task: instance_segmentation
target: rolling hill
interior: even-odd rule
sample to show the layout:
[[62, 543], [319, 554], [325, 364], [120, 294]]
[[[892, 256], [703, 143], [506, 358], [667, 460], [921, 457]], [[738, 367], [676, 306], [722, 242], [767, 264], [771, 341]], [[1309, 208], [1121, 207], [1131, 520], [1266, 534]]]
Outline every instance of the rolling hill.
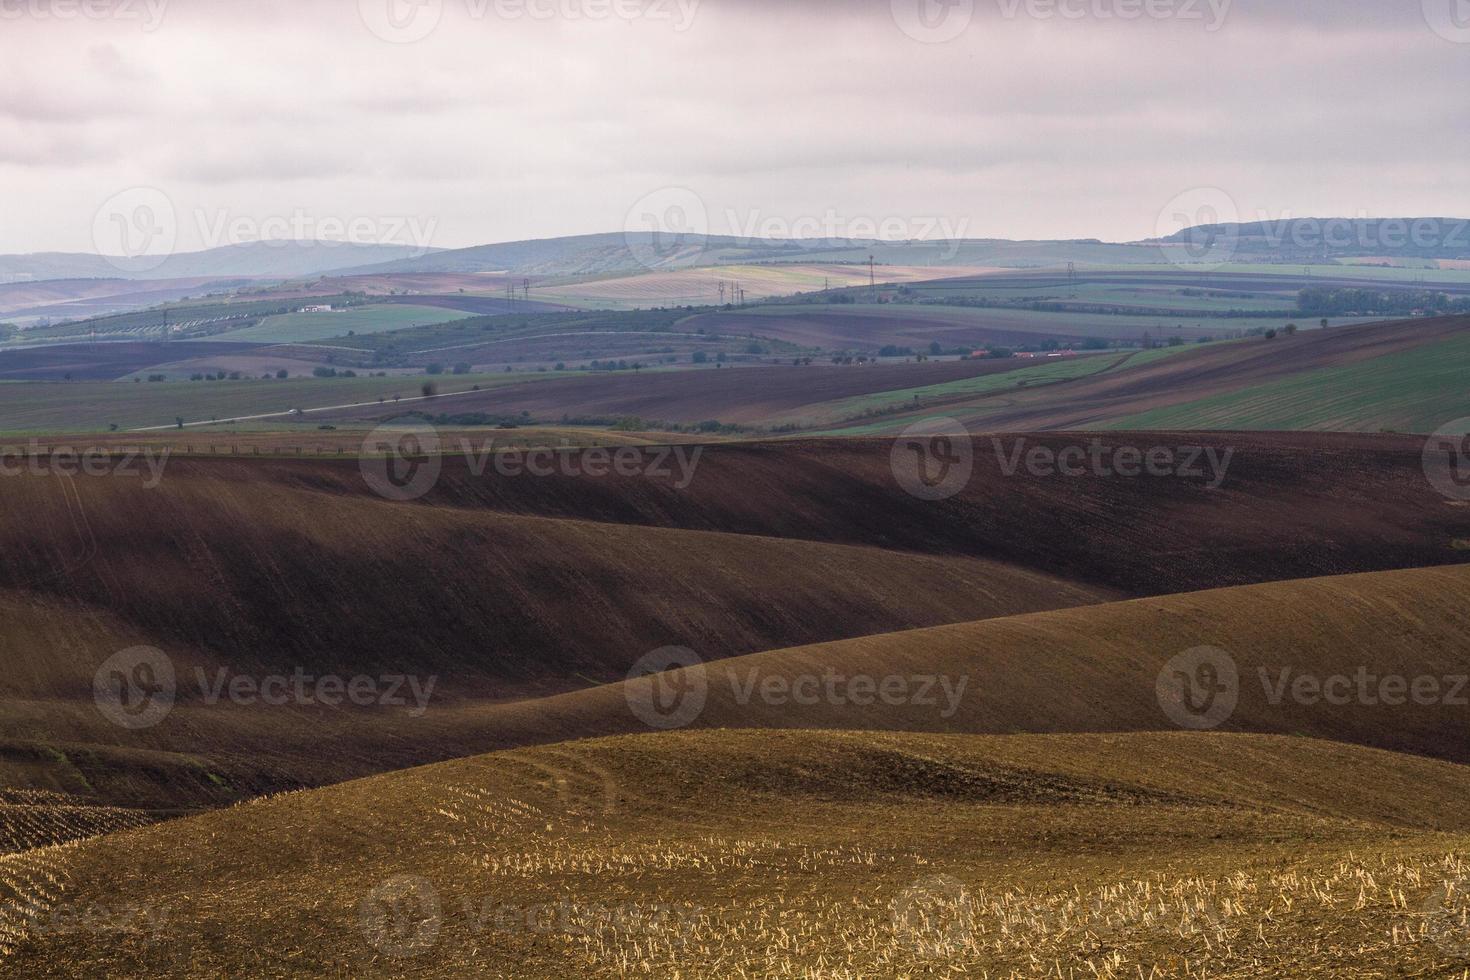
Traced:
[[[647, 730], [651, 709], [662, 690], [702, 691], [702, 707], [687, 723], [704, 727], [894, 730], [991, 734], [1167, 731], [1186, 728], [1161, 702], [1160, 677], [1172, 677], [1174, 657], [1207, 650], [1209, 662], [1230, 666], [1218, 676], [1231, 691], [1232, 710], [1201, 718], [1200, 727], [1320, 738], [1470, 763], [1470, 724], [1464, 709], [1470, 694], [1470, 615], [1465, 608], [1470, 566], [1312, 579], [1208, 591], [1003, 618], [760, 654], [680, 669], [669, 674], [483, 711], [510, 745]], [[914, 684], [901, 704], [837, 681], [837, 694], [806, 701], [797, 678], [909, 678], [938, 677], [922, 701]], [[1299, 677], [1317, 678], [1315, 693], [1299, 697], [1292, 693]], [[1415, 678], [1434, 678], [1432, 702], [1426, 686], [1409, 693]], [[1405, 679], [1402, 691], [1381, 687], [1385, 676]], [[1322, 682], [1337, 675], [1348, 679], [1341, 692]], [[666, 710], [661, 714], [682, 722], [690, 716]]]
[[[1229, 477], [1212, 491], [1203, 479], [1010, 476], [982, 452], [969, 488], [940, 504], [909, 496], [894, 477], [888, 442], [845, 440], [705, 446], [685, 487], [672, 463], [669, 476], [477, 474], [466, 458], [445, 458], [438, 484], [417, 503], [393, 503], [372, 494], [355, 459], [172, 458], [156, 487], [137, 479], [19, 473], [0, 481], [7, 521], [0, 538], [1, 645], [11, 669], [1, 682], [0, 757], [8, 785], [78, 795], [96, 804], [162, 809], [206, 805], [509, 745], [624, 730], [633, 720], [615, 683], [652, 649], [687, 646], [704, 658], [812, 656], [762, 652], [846, 639], [855, 647], [817, 648], [817, 656], [848, 656], [868, 643], [894, 664], [913, 660], [907, 644], [929, 639], [901, 631], [983, 619], [1001, 625], [959, 628], [949, 653], [1032, 648], [1015, 637], [1051, 630], [1031, 672], [1044, 678], [1047, 657], [1094, 637], [1135, 637], [1137, 663], [1204, 642], [1233, 648], [1230, 615], [1249, 621], [1276, 595], [1318, 596], [1318, 585], [1261, 586], [1240, 601], [1222, 593], [1218, 615], [1181, 634], [1145, 630], [1151, 607], [1097, 603], [1188, 589], [1463, 562], [1464, 517], [1426, 483], [1414, 440], [1390, 437], [1229, 436]], [[288, 676], [299, 670], [314, 675], [434, 678], [430, 711], [218, 704], [205, 697], [212, 678]], [[167, 655], [181, 684], [173, 711], [157, 726], [136, 732], [115, 727], [93, 704], [93, 678], [110, 656], [143, 645]], [[1381, 609], [1363, 629], [1382, 650], [1426, 654], [1437, 636], [1454, 636], [1457, 612], [1431, 604], [1461, 582], [1459, 570], [1406, 573], [1424, 595]], [[1306, 602], [1272, 637], [1332, 635], [1344, 601], [1332, 595]], [[1159, 722], [1135, 676], [1117, 672], [1109, 682], [1133, 693], [1127, 723]], [[1098, 619], [1030, 621], [1001, 617], [1094, 604]], [[1023, 727], [1048, 717], [1029, 700], [1022, 715], [996, 710], [973, 723]], [[1158, 599], [1161, 621], [1185, 625], [1203, 598]], [[1072, 722], [1097, 721], [1106, 704], [1087, 702]], [[855, 726], [863, 719], [831, 717], [816, 724]], [[1154, 435], [1137, 444], [1172, 444], [1176, 436]], [[1063, 447], [1068, 436], [1045, 436], [1037, 444]]]
[[[564, 418], [622, 418], [685, 424], [714, 420], [753, 427], [816, 428], [839, 434], [896, 433], [916, 421], [935, 416], [954, 417], [978, 433], [1162, 427], [1231, 429], [1292, 428], [1363, 431], [1390, 429], [1430, 432], [1452, 417], [1460, 390], [1455, 380], [1465, 364], [1470, 317], [1442, 317], [1365, 324], [1203, 345], [1084, 355], [1064, 370], [1055, 358], [835, 367], [827, 365], [745, 367], [720, 371], [636, 373], [611, 372], [534, 386], [467, 393], [438, 401], [436, 412], [453, 415], [519, 416], [552, 423]], [[1320, 382], [1350, 403], [1303, 414]], [[337, 420], [381, 420], [395, 413], [370, 407], [330, 413]], [[1264, 413], [1253, 399], [1259, 394], [1272, 400]], [[1296, 397], [1277, 400], [1278, 389]]]
[[[1466, 961], [1458, 926], [1466, 900], [1451, 887], [1465, 871], [1467, 768], [1303, 739], [1211, 735], [946, 737], [919, 734], [715, 732], [648, 735], [505, 752], [259, 801], [227, 810], [0, 860], [0, 883], [13, 897], [0, 924], [0, 968], [7, 976], [150, 975], [626, 976], [629, 972], [693, 977], [1048, 975], [1060, 961], [1099, 977], [1290, 974], [1309, 943], [1314, 977], [1359, 977], [1367, 960], [1403, 975], [1453, 975]], [[91, 909], [90, 928], [67, 928]]]
[[1470, 317], [1446, 317], [1314, 330], [1269, 339], [1260, 337], [1182, 350], [1162, 358], [1135, 355], [1111, 369], [1057, 385], [998, 392], [973, 399], [953, 397], [871, 423], [837, 427], [831, 431], [858, 435], [900, 430], [928, 413], [953, 416], [975, 431], [1016, 431], [1058, 429], [1125, 429], [1173, 424], [1183, 428], [1352, 431], [1432, 431], [1462, 414], [1458, 377], [1466, 355]]
[[160, 263], [155, 255], [136, 258], [78, 253], [44, 253], [0, 255], [0, 280], [33, 282], [61, 279], [104, 279], [113, 278], [153, 280], [191, 278], [293, 278], [319, 274], [373, 262], [393, 261], [423, 255], [434, 250], [395, 244], [364, 244], [344, 242], [279, 240], [242, 243], [170, 255]]
[[1157, 246], [1109, 244], [1094, 240], [1052, 241], [963, 240], [895, 241], [833, 239], [764, 239], [717, 235], [686, 235], [671, 245], [669, 235], [658, 237], [648, 232], [620, 232], [477, 246], [379, 263], [349, 270], [345, 274], [463, 274], [508, 272], [517, 275], [604, 275], [645, 273], [651, 263], [659, 270], [750, 263], [845, 263], [866, 265], [870, 255], [887, 264], [906, 266], [1053, 266], [1071, 261], [1111, 263], [1159, 262], [1164, 255]]

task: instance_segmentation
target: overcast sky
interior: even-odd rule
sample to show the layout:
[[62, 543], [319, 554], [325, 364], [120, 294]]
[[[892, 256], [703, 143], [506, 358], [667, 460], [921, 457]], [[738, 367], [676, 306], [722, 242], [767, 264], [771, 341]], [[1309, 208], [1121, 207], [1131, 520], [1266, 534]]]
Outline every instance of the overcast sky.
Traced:
[[1180, 214], [1248, 220], [1284, 216], [1470, 214], [1470, 0], [781, 0], [0, 0], [0, 252], [107, 250], [136, 221], [171, 221], [168, 245], [181, 250], [265, 236], [347, 237], [447, 247], [641, 227], [651, 213], [734, 234], [881, 232], [883, 237], [1091, 237], [1130, 241], [1177, 227]]

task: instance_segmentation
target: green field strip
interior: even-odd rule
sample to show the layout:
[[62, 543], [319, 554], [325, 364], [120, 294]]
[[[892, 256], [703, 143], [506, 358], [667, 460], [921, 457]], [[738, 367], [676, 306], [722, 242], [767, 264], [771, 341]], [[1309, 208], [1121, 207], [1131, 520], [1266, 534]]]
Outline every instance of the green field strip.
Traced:
[[1221, 429], [1369, 431], [1432, 432], [1450, 421], [1470, 415], [1470, 335], [1354, 364], [1320, 369], [1285, 379], [1117, 419], [1100, 427], [1118, 429]]
[[250, 342], [274, 344], [308, 343], [347, 336], [349, 331], [359, 334], [375, 334], [469, 318], [469, 313], [437, 307], [394, 305], [385, 304], [328, 313], [293, 313], [268, 317], [257, 325], [200, 339], [233, 342]]

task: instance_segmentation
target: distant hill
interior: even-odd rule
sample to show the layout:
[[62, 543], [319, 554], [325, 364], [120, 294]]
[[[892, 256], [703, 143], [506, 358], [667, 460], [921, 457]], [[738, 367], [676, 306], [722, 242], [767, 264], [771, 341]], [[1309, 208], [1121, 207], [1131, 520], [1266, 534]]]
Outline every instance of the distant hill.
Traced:
[[730, 264], [802, 262], [866, 263], [870, 254], [883, 264], [944, 267], [972, 265], [1045, 266], [1072, 261], [1104, 263], [1140, 263], [1161, 261], [1157, 248], [1103, 243], [1095, 240], [1019, 242], [999, 239], [946, 241], [887, 241], [836, 239], [767, 240], [720, 236], [656, 237], [650, 233], [622, 232], [478, 246], [401, 259], [350, 270], [353, 274], [414, 273], [506, 273], [536, 276], [585, 276]]
[[127, 258], [79, 253], [38, 253], [0, 256], [0, 283], [8, 283], [69, 279], [115, 279], [154, 280], [215, 277], [288, 278], [317, 275], [367, 263], [398, 260], [423, 255], [425, 250], [414, 246], [344, 243], [320, 241], [278, 241], [245, 243], [173, 255], [158, 265], [156, 257]]
[[1177, 247], [1204, 248], [1211, 259], [1277, 262], [1346, 258], [1470, 259], [1470, 219], [1434, 217], [1382, 219], [1311, 218], [1196, 226], [1164, 238], [1115, 244], [1095, 239], [1039, 240], [977, 239], [886, 241], [859, 239], [763, 239], [716, 235], [671, 236], [644, 232], [615, 232], [480, 245], [456, 249], [423, 249], [412, 246], [313, 242], [258, 242], [175, 255], [154, 268], [152, 258], [130, 259], [75, 253], [0, 254], [0, 283], [69, 279], [161, 279], [226, 276], [290, 278], [322, 274], [455, 274], [500, 273], [531, 276], [596, 276], [741, 263], [827, 262], [865, 264], [871, 254], [882, 264], [945, 267], [955, 266], [1046, 267], [1073, 262], [1097, 264], [1142, 264], [1163, 262]]
[[1418, 217], [1376, 219], [1310, 218], [1200, 225], [1143, 244], [1177, 245], [1233, 253], [1236, 260], [1254, 258], [1269, 261], [1379, 257], [1397, 259], [1470, 259], [1470, 218]]

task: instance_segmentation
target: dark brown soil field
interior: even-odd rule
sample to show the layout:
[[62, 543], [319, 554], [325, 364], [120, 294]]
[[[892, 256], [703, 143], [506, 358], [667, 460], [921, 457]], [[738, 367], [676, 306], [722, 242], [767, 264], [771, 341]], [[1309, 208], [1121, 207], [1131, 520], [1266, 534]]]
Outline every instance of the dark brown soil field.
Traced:
[[[1220, 730], [1310, 736], [1470, 764], [1470, 720], [1461, 701], [1470, 691], [1459, 679], [1470, 674], [1470, 566], [1340, 576], [1217, 590], [1026, 615], [760, 654], [695, 667], [707, 696], [693, 726], [717, 728], [795, 728], [956, 732], [992, 734], [1166, 731], [1180, 728], [1160, 707], [1156, 683], [1171, 658], [1197, 647], [1223, 651], [1237, 666], [1236, 705], [1217, 725]], [[647, 730], [628, 705], [649, 702], [652, 688], [646, 679], [543, 699], [469, 711], [513, 745]], [[948, 690], [936, 683], [931, 704], [796, 703], [790, 697], [772, 704], [741, 696], [744, 688], [835, 674], [877, 677], [931, 675], [951, 680]], [[1337, 704], [1274, 696], [1280, 676], [1355, 677], [1362, 669], [1371, 700]], [[1442, 696], [1434, 702], [1376, 697], [1378, 678], [1435, 678]], [[691, 669], [665, 677], [667, 687], [688, 689]]]
[[[835, 439], [724, 443], [707, 448], [687, 489], [640, 477], [513, 479], [474, 476], [463, 460], [447, 459], [437, 487], [421, 503], [517, 514], [849, 544], [928, 554], [986, 557], [1138, 596], [1379, 569], [1418, 567], [1466, 560], [1451, 541], [1470, 536], [1470, 512], [1450, 505], [1427, 481], [1422, 470], [1422, 440], [1411, 436], [1350, 434], [1120, 433], [1097, 436], [1107, 454], [1122, 448], [1212, 449], [1217, 460], [1231, 453], [1225, 480], [1211, 490], [1209, 476], [1032, 475], [1022, 466], [1008, 476], [1002, 464], [1017, 452], [1091, 445], [1092, 434], [1001, 436], [999, 454], [988, 436], [973, 439], [974, 473], [963, 490], [944, 502], [921, 501], [901, 489], [891, 467], [891, 440]], [[318, 490], [349, 494], [364, 492], [355, 462], [328, 462], [311, 477]], [[303, 477], [281, 462], [256, 479], [295, 482]], [[1201, 452], [1195, 464], [1208, 473], [1207, 456]]]
[[[524, 392], [487, 391], [442, 397], [433, 404], [435, 412], [516, 414], [526, 410], [537, 420], [554, 421], [565, 416], [611, 418], [633, 416], [651, 420], [690, 422], [717, 420], [727, 423], [758, 422], [772, 415], [827, 401], [1013, 371], [1031, 363], [1023, 360], [977, 360], [858, 366], [817, 365], [594, 374], [589, 377], [539, 383]], [[364, 419], [363, 408], [336, 413], [320, 413], [323, 419]]]
[[99, 380], [110, 381], [150, 367], [194, 358], [236, 355], [262, 349], [259, 345], [246, 343], [179, 341], [165, 343], [140, 341], [83, 343], [5, 350], [0, 352], [0, 380], [13, 381]]
[[[1445, 503], [1423, 480], [1417, 439], [1382, 436], [1213, 436], [1211, 448], [1234, 451], [1226, 480], [1215, 490], [1192, 478], [1004, 476], [991, 448], [981, 445], [969, 488], [937, 504], [911, 497], [893, 479], [888, 441], [833, 440], [709, 446], [684, 490], [671, 477], [474, 474], [465, 458], [447, 458], [437, 488], [415, 503], [386, 502], [369, 491], [355, 459], [171, 459], [157, 488], [135, 478], [21, 474], [0, 478], [0, 592], [5, 708], [0, 717], [0, 756], [13, 784], [136, 805], [195, 805], [496, 747], [515, 730], [527, 738], [556, 733], [530, 713], [476, 716], [486, 705], [616, 681], [646, 652], [672, 644], [697, 649], [706, 660], [881, 633], [1239, 583], [1457, 563], [1470, 515]], [[134, 734], [104, 722], [91, 702], [93, 674], [115, 652], [144, 643], [166, 651], [184, 678], [217, 671], [436, 674], [435, 711], [418, 720], [393, 711], [261, 710], [203, 703], [185, 693], [164, 725]], [[1188, 446], [1198, 437], [1151, 433], [1107, 445]], [[1081, 636], [1124, 637], [1135, 628], [1070, 621]], [[1325, 635], [1334, 613], [1303, 615], [1301, 628]], [[1170, 623], [1196, 606], [1187, 597], [1155, 614]], [[1072, 437], [1048, 434], [1033, 444], [1065, 449]], [[1368, 619], [1412, 639], [1385, 611]], [[330, 759], [313, 750], [326, 732], [334, 733]]]

